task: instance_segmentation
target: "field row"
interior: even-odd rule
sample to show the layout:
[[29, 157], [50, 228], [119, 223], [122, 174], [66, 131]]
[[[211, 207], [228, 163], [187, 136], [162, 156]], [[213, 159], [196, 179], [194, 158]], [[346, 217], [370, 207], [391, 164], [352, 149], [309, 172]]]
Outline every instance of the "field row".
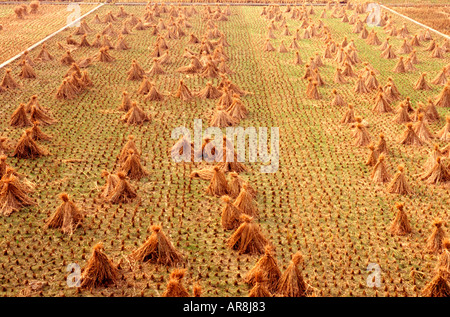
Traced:
[[[66, 266], [71, 263], [85, 265], [95, 244], [102, 240], [107, 255], [120, 266], [125, 278], [117, 286], [92, 290], [93, 295], [162, 296], [171, 269], [161, 266], [131, 262], [128, 257], [151, 233], [151, 225], [160, 225], [173, 243], [188, 259], [185, 283], [191, 294], [195, 283], [201, 284], [204, 296], [247, 296], [249, 289], [243, 278], [260, 256], [241, 254], [227, 248], [226, 242], [232, 233], [222, 229], [220, 217], [223, 206], [221, 199], [204, 194], [209, 182], [189, 177], [192, 172], [213, 164], [174, 163], [168, 151], [176, 141], [171, 136], [172, 129], [182, 126], [191, 128], [195, 119], [203, 119], [205, 129], [216, 107], [216, 101], [195, 98], [191, 103], [172, 97], [182, 78], [190, 91], [200, 91], [210, 80], [216, 87], [221, 80], [178, 73], [177, 68], [190, 64], [184, 48], [198, 53], [200, 44], [188, 44], [190, 32], [202, 39], [208, 29], [206, 20], [199, 13], [186, 19], [193, 27], [184, 29], [186, 36], [176, 39], [166, 37], [170, 55], [169, 63], [161, 66], [166, 74], [150, 76], [155, 85], [167, 97], [161, 102], [147, 101], [137, 91], [142, 81], [128, 81], [127, 74], [134, 60], [147, 72], [155, 64], [151, 54], [158, 37], [149, 29], [133, 31], [124, 37], [131, 49], [123, 51], [112, 49], [107, 52], [116, 59], [109, 63], [94, 60], [99, 48], [70, 46], [67, 39], [81, 41], [82, 37], [74, 34], [74, 29], [64, 31], [48, 41], [47, 48], [55, 60], [35, 63], [36, 79], [19, 79], [20, 67], [12, 64], [12, 75], [22, 86], [0, 94], [2, 135], [15, 143], [23, 133], [23, 129], [10, 127], [9, 120], [17, 106], [37, 94], [41, 105], [49, 108], [58, 123], [41, 128], [54, 138], [40, 142], [52, 155], [33, 160], [8, 157], [8, 162], [35, 184], [37, 205], [0, 219], [0, 261], [1, 295], [90, 296], [88, 291], [80, 293], [66, 284]], [[267, 239], [275, 247], [275, 255], [282, 272], [286, 269], [294, 253], [300, 251], [303, 255], [302, 274], [318, 296], [419, 296], [426, 283], [432, 278], [437, 255], [426, 252], [425, 247], [435, 216], [448, 220], [448, 185], [438, 186], [427, 185], [418, 179], [433, 144], [415, 148], [399, 144], [398, 140], [405, 127], [393, 122], [394, 113], [379, 114], [372, 111], [376, 90], [366, 94], [354, 93], [357, 78], [349, 78], [343, 85], [332, 82], [339, 63], [334, 58], [324, 59], [319, 71], [325, 85], [318, 88], [321, 99], [309, 99], [306, 93], [308, 80], [303, 79], [308, 62], [325, 51], [324, 39], [317, 36], [297, 40], [298, 49], [290, 48], [296, 30], [304, 34], [303, 21], [291, 18], [292, 12], [283, 12], [279, 20], [272, 21], [261, 15], [262, 7], [232, 7], [228, 21], [213, 21], [231, 46], [224, 49], [229, 58], [227, 64], [234, 73], [228, 77], [239, 87], [252, 93], [241, 98], [250, 115], [238, 124], [243, 127], [278, 127], [280, 131], [280, 168], [275, 174], [259, 173], [260, 163], [245, 163], [251, 171], [240, 175], [257, 189], [258, 223]], [[352, 33], [353, 26], [326, 12], [325, 17], [319, 17], [323, 9], [317, 9], [305, 21], [316, 26], [322, 21], [328, 27], [334, 42], [353, 41], [361, 62], [354, 65], [355, 73], [373, 66], [380, 84], [384, 85], [390, 76], [399, 89], [402, 101], [409, 96], [414, 108], [439, 94], [443, 86], [433, 85], [428, 91], [414, 90], [414, 84], [424, 71], [432, 79], [450, 62], [448, 51], [443, 58], [434, 58], [424, 49], [428, 42], [416, 50], [419, 63], [415, 71], [399, 74], [391, 72], [399, 60], [383, 59], [378, 46], [369, 44], [356, 33]], [[339, 123], [348, 107], [331, 106], [334, 88], [347, 102], [353, 104], [356, 114], [362, 118], [374, 142], [382, 132], [390, 149], [386, 160], [389, 172], [394, 175], [397, 165], [403, 163], [414, 195], [398, 196], [387, 193], [384, 184], [375, 183], [370, 179], [371, 167], [365, 164], [368, 154], [367, 147], [354, 147], [351, 127]], [[128, 139], [132, 134], [141, 153], [141, 160], [149, 175], [139, 181], [131, 181], [139, 196], [138, 200], [128, 204], [111, 205], [100, 200], [98, 196], [104, 183], [102, 171], [118, 171], [117, 155]], [[94, 62], [87, 69], [94, 85], [70, 100], [56, 100], [56, 93], [69, 67], [59, 62], [68, 49], [76, 62], [92, 56]], [[58, 195], [65, 191], [87, 215], [83, 227], [68, 236], [55, 230], [44, 229], [44, 224], [60, 203]], [[125, 125], [120, 119], [123, 113], [119, 108], [124, 90], [151, 116], [151, 121], [140, 126]], [[395, 215], [392, 208], [396, 201], [404, 202], [414, 232], [403, 237], [390, 234], [389, 227]], [[85, 39], [91, 44], [110, 24], [104, 21], [110, 12], [116, 16], [119, 8], [106, 5], [98, 11], [99, 24], [95, 14], [85, 20], [93, 30]], [[382, 272], [382, 287], [378, 289], [367, 287], [367, 267], [371, 262], [380, 265]], [[434, 133], [443, 127], [448, 109], [438, 108], [440, 120], [429, 124]], [[270, 24], [276, 26], [271, 43], [277, 50], [270, 52], [264, 51]], [[414, 24], [392, 17], [399, 30], [404, 22], [412, 35], [422, 30]], [[45, 281], [49, 284], [37, 292], [30, 289], [29, 280]], [[145, 7], [125, 7], [127, 13], [143, 18]], [[149, 24], [174, 21], [167, 12]], [[110, 22], [115, 31], [121, 30], [126, 17]], [[395, 51], [402, 45], [403, 39], [392, 36], [390, 41]], [[375, 27], [381, 43], [389, 36], [381, 27]], [[118, 33], [105, 37], [112, 43], [119, 41]], [[294, 65], [295, 51], [304, 64]], [[288, 52], [278, 52], [283, 43]], [[29, 54], [35, 59], [39, 48]], [[439, 46], [444, 40], [435, 37]], [[398, 108], [399, 99], [391, 107]], [[284, 35], [287, 26], [291, 35]]]
[[31, 9], [26, 5], [28, 14], [24, 15], [23, 18], [18, 18], [14, 11], [17, 5], [0, 5], [0, 63], [4, 62], [28, 48], [30, 46], [66, 25], [67, 21], [72, 21], [69, 16], [83, 15], [95, 7], [94, 5], [84, 4], [79, 6], [80, 10], [76, 9], [68, 10], [68, 7], [63, 5], [45, 5], [40, 5], [36, 13], [31, 13]]

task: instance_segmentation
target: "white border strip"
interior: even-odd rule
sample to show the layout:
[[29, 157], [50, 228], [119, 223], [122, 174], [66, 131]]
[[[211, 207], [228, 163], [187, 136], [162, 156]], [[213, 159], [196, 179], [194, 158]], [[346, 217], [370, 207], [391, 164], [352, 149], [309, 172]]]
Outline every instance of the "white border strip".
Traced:
[[400, 16], [403, 18], [408, 20], [418, 25], [428, 29], [433, 32], [447, 39], [450, 39], [450, 36], [449, 36], [438, 31], [413, 19], [406, 16], [402, 14], [398, 13], [398, 12], [383, 5], [380, 5], [380, 7]]
[[[243, 3], [225, 2], [181, 2], [183, 1], [175, 2], [171, 2], [167, 1], [163, 2], [152, 1], [151, 4], [155, 4], [162, 5], [162, 4], [169, 5], [194, 6], [192, 5], [203, 6], [224, 6], [228, 5], [233, 6], [268, 6], [272, 5], [287, 6], [287, 5], [294, 6], [300, 6], [304, 5], [309, 6], [326, 6], [326, 3], [317, 3], [313, 2], [309, 3], [299, 2], [285, 3], [269, 2], [261, 3], [257, 2], [251, 3], [241, 2]], [[118, 0], [118, 2], [112, 3], [105, 3], [109, 5], [120, 6], [146, 6], [148, 3], [148, 1], [126, 2], [121, 2]], [[69, 2], [46, 1], [42, 0], [40, 2], [41, 4], [56, 5], [67, 5]], [[17, 1], [6, 1], [0, 2], [0, 5], [17, 4], [23, 4], [23, 1], [15, 0]], [[101, 2], [71, 2], [69, 3], [84, 4], [88, 4], [93, 5], [103, 3]], [[345, 5], [346, 3], [342, 1], [340, 4]]]
[[[33, 49], [51, 38], [57, 34], [63, 31], [69, 27], [76, 23], [101, 7], [105, 5], [105, 3], [102, 3], [90, 11], [73, 21], [72, 23], [68, 24], [62, 28], [51, 34], [46, 37], [38, 42], [29, 47], [25, 50], [1, 64], [0, 65], [0, 69], [1, 69], [9, 64], [22, 56], [25, 51], [29, 51]], [[69, 2], [72, 3], [74, 2]]]
[[[216, 2], [218, 3], [210, 2], [183, 2], [151, 2], [151, 4], [165, 5], [186, 6], [246, 6], [269, 6], [273, 5], [282, 6], [291, 6], [295, 7], [304, 5], [309, 6], [326, 6], [326, 3], [284, 3], [268, 2], [264, 3], [256, 2], [247, 2], [249, 3], [244, 2], [238, 3], [240, 2]], [[113, 3], [107, 3], [110, 5], [126, 6], [129, 5], [135, 6], [140, 5], [147, 5], [147, 2], [119, 2]], [[342, 5], [346, 3], [341, 3]]]

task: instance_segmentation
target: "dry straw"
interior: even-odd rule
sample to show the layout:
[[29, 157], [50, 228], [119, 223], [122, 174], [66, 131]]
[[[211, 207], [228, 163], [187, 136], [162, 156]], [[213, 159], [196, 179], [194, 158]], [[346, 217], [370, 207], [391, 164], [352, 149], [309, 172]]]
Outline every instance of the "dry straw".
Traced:
[[161, 226], [157, 225], [152, 225], [151, 227], [152, 233], [148, 239], [137, 249], [129, 256], [138, 261], [142, 262], [146, 262], [158, 264], [168, 266], [176, 266], [184, 263], [185, 261], [183, 255], [174, 247], [172, 243], [167, 237], [162, 230]]
[[444, 223], [441, 219], [437, 218], [433, 221], [432, 226], [432, 232], [430, 236], [428, 238], [426, 242], [426, 250], [431, 253], [438, 254], [442, 252], [443, 247], [443, 243], [446, 237], [446, 234], [443, 227]]
[[241, 214], [240, 218], [242, 222], [241, 224], [230, 237], [227, 242], [227, 246], [231, 249], [236, 250], [241, 254], [263, 254], [265, 246], [268, 242], [262, 233], [261, 229], [257, 223], [253, 222], [253, 218], [245, 214]]
[[83, 214], [78, 208], [73, 201], [70, 200], [67, 193], [63, 193], [59, 196], [62, 201], [60, 205], [49, 219], [45, 225], [49, 228], [55, 228], [60, 229], [64, 233], [72, 234], [74, 230], [82, 224], [83, 218]]
[[251, 286], [255, 286], [258, 282], [258, 275], [261, 275], [264, 281], [264, 285], [272, 293], [276, 292], [278, 282], [281, 276], [281, 272], [278, 266], [276, 258], [274, 254], [273, 246], [267, 245], [265, 248], [265, 252], [263, 256], [258, 260], [253, 268], [249, 271], [245, 277], [244, 281]]
[[4, 216], [8, 216], [12, 213], [20, 210], [24, 207], [32, 206], [36, 204], [35, 200], [28, 196], [31, 191], [30, 189], [20, 183], [19, 179], [13, 174], [11, 169], [11, 175], [7, 169], [1, 180], [0, 193], [0, 215]]
[[369, 133], [364, 125], [360, 123], [357, 123], [357, 124], [354, 131], [354, 141], [353, 145], [356, 146], [360, 147], [364, 147], [368, 146], [371, 142], [371, 138]]
[[404, 209], [404, 203], [400, 202], [396, 203], [395, 207], [396, 211], [396, 215], [390, 226], [389, 230], [392, 234], [396, 235], [400, 235], [400, 236], [408, 234], [412, 232], [412, 229], [408, 219], [408, 217]]
[[228, 195], [225, 195], [220, 198], [223, 202], [223, 206], [221, 216], [221, 224], [223, 229], [226, 230], [234, 230], [239, 227], [240, 223], [240, 215], [242, 214], [241, 210], [232, 204], [231, 199]]
[[229, 183], [229, 196], [233, 198], [237, 198], [241, 191], [243, 185], [246, 184], [247, 186], [246, 191], [255, 199], [257, 195], [257, 191], [247, 182], [236, 172], [230, 172], [229, 175], [230, 178]]
[[123, 163], [120, 168], [120, 171], [124, 173], [131, 179], [135, 180], [139, 180], [144, 177], [148, 175], [148, 173], [141, 164], [140, 162], [140, 158], [139, 154], [132, 149], [130, 149], [129, 148], [127, 157]]
[[263, 274], [260, 270], [255, 273], [255, 281], [254, 285], [249, 292], [249, 297], [271, 297], [273, 296], [271, 292], [267, 289], [265, 282], [264, 284], [265, 280]]
[[430, 131], [424, 119], [425, 117], [425, 113], [421, 113], [419, 114], [418, 115], [418, 120], [413, 125], [413, 129], [416, 134], [424, 143], [428, 143], [435, 137]]
[[100, 197], [107, 199], [113, 192], [115, 188], [119, 182], [119, 177], [115, 174], [111, 173], [107, 171], [103, 171], [101, 175], [105, 180], [105, 184], [104, 185], [101, 189]]
[[308, 290], [308, 285], [304, 280], [303, 275], [299, 267], [303, 262], [302, 253], [298, 252], [293, 255], [288, 267], [283, 273], [280, 278], [277, 285], [277, 294], [286, 297], [306, 297]]
[[426, 297], [450, 297], [450, 286], [448, 282], [445, 277], [448, 273], [445, 269], [441, 268], [440, 267], [438, 271], [435, 275], [431, 281], [427, 284], [426, 285], [422, 292], [423, 296]]
[[391, 178], [387, 170], [387, 167], [385, 163], [385, 155], [386, 154], [382, 153], [378, 156], [378, 160], [377, 162], [373, 168], [371, 174], [371, 178], [373, 182], [380, 183], [385, 183], [390, 182]]
[[166, 290], [163, 292], [162, 297], [189, 297], [190, 295], [182, 283], [182, 279], [184, 278], [186, 271], [187, 270], [183, 269], [175, 268], [171, 273], [169, 277], [169, 280], [167, 284]]
[[80, 287], [83, 288], [92, 289], [97, 287], [101, 287], [108, 286], [112, 284], [116, 284], [119, 278], [119, 270], [117, 267], [108, 257], [103, 251], [103, 243], [100, 242], [93, 247], [93, 251], [91, 256], [82, 271], [81, 279], [81, 283]]
[[120, 120], [125, 123], [129, 125], [141, 125], [145, 123], [145, 122], [149, 122], [151, 121], [151, 117], [145, 113], [145, 111], [139, 106], [138, 106], [136, 101], [132, 101], [131, 106], [127, 113], [122, 116]]
[[9, 123], [12, 126], [17, 128], [21, 128], [31, 126], [32, 124], [31, 120], [28, 117], [26, 111], [25, 104], [21, 103], [16, 109], [11, 116]]
[[421, 146], [425, 143], [418, 137], [413, 128], [413, 124], [410, 122], [406, 124], [406, 128], [401, 136], [400, 135], [399, 142], [400, 144], [417, 146]]
[[392, 194], [407, 195], [413, 195], [414, 193], [407, 181], [404, 172], [404, 165], [402, 164], [398, 166], [398, 172], [395, 174], [390, 183], [387, 187], [387, 191]]
[[248, 185], [246, 183], [242, 184], [241, 189], [238, 196], [233, 204], [235, 206], [242, 211], [242, 213], [254, 218], [258, 217], [258, 209], [255, 199], [254, 201], [254, 197], [252, 194], [248, 189]]
[[113, 204], [128, 203], [132, 201], [137, 197], [137, 193], [135, 189], [133, 188], [129, 182], [126, 177], [126, 174], [122, 172], [118, 172], [117, 175], [119, 179], [117, 184], [113, 191], [111, 193], [107, 198], [107, 200]]
[[31, 129], [27, 129], [22, 135], [18, 141], [14, 150], [12, 156], [20, 158], [31, 159], [37, 158], [42, 156], [46, 156], [50, 154], [46, 149], [38, 145], [36, 141], [33, 140], [32, 133], [33, 133]]
[[446, 122], [443, 128], [436, 133], [436, 137], [440, 139], [442, 141], [450, 141], [450, 115], [446, 117]]
[[210, 183], [206, 189], [206, 193], [207, 195], [220, 197], [229, 193], [229, 187], [228, 182], [225, 175], [219, 168], [220, 167], [215, 166], [213, 169], [214, 173], [212, 178], [211, 179]]
[[439, 184], [443, 183], [450, 182], [450, 171], [448, 166], [442, 161], [441, 157], [437, 157], [435, 162], [433, 166], [427, 170], [420, 176], [420, 180], [424, 181], [427, 184]]

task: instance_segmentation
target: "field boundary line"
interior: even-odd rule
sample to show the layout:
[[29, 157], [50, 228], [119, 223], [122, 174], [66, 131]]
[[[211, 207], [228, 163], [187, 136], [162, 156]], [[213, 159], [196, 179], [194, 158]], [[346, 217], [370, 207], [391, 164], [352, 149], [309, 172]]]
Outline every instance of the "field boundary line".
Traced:
[[29, 51], [35, 48], [43, 43], [69, 27], [70, 27], [98, 9], [105, 5], [105, 3], [102, 3], [96, 7], [75, 20], [69, 24], [68, 24], [51, 34], [47, 36], [43, 39], [32, 45], [23, 51], [11, 58], [1, 64], [0, 65], [0, 69], [1, 69], [22, 56], [25, 51]]
[[[170, 5], [193, 6], [191, 5], [204, 6], [223, 6], [227, 5], [234, 6], [268, 6], [272, 5], [287, 6], [287, 5], [294, 6], [300, 6], [304, 4], [300, 3], [246, 3], [242, 3], [220, 2], [216, 3], [198, 2], [160, 2], [159, 5], [163, 4]], [[115, 3], [107, 3], [113, 5], [119, 5], [123, 6], [130, 5], [147, 5], [147, 2], [119, 2]], [[307, 3], [306, 5], [319, 6], [326, 6], [326, 4], [318, 3], [310, 3], [312, 4]], [[153, 5], [157, 2], [152, 2]]]
[[[71, 4], [88, 5], [93, 5], [102, 4], [102, 3], [106, 4], [108, 3], [100, 1], [94, 2], [88, 2], [60, 1], [39, 1], [41, 5], [67, 5]], [[12, 5], [16, 4], [19, 5], [27, 4], [28, 1], [2, 1], [1, 3], [0, 1], [0, 5]]]
[[[202, 2], [151, 2], [151, 4], [156, 4], [160, 5], [164, 4], [166, 5], [170, 5], [193, 6], [191, 5], [205, 6], [209, 5], [214, 6], [222, 6], [226, 5], [235, 6], [268, 6], [272, 5], [287, 6], [287, 5], [294, 6], [300, 6], [304, 3], [273, 3], [269, 2], [265, 3], [249, 3], [241, 2], [243, 3], [220, 2], [212, 3]], [[118, 2], [112, 3], [100, 2], [62, 2], [44, 1], [40, 1], [41, 4], [56, 5], [66, 5], [69, 3], [84, 5], [93, 5], [102, 3], [108, 5], [132, 6], [136, 6], [140, 5], [144, 6], [149, 3], [144, 1], [130, 2]], [[23, 1], [6, 1], [4, 2], [0, 2], [0, 5], [23, 4]], [[314, 6], [326, 6], [326, 3], [306, 3], [307, 6], [311, 5]]]
[[384, 5], [381, 5], [379, 6], [397, 15], [414, 23], [420, 26], [424, 27], [437, 34], [447, 39], [450, 39], [450, 36], [449, 36], [434, 29], [409, 17], [406, 16]]

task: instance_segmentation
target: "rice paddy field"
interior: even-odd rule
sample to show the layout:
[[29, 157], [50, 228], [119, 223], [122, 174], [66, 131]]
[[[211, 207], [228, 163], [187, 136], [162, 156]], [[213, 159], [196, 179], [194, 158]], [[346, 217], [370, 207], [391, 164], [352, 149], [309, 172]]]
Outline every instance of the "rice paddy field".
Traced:
[[[74, 12], [68, 10], [67, 5], [41, 5], [39, 11], [34, 14], [30, 13], [21, 19], [17, 18], [14, 12], [14, 8], [18, 5], [10, 4], [2, 4], [0, 0], [0, 24], [3, 28], [0, 34], [0, 43], [2, 44], [0, 48], [0, 60], [3, 62], [22, 52], [30, 46], [66, 25], [68, 17]], [[81, 16], [95, 7], [93, 4], [79, 4]]]
[[[5, 210], [18, 199], [7, 174], [0, 182], [0, 296], [13, 297], [105, 296], [144, 297], [176, 296], [167, 289], [184, 285], [182, 296], [248, 297], [256, 288], [267, 296], [382, 297], [449, 296], [445, 262], [450, 244], [444, 239], [448, 234], [450, 176], [449, 159], [450, 132], [438, 138], [439, 131], [449, 129], [449, 83], [432, 84], [439, 75], [450, 79], [450, 46], [448, 40], [431, 31], [431, 38], [419, 38], [420, 46], [414, 46], [418, 63], [406, 72], [395, 72], [401, 56], [406, 61], [410, 53], [399, 52], [405, 40], [409, 44], [415, 35], [425, 36], [426, 30], [389, 12], [381, 12], [390, 27], [364, 25], [369, 34], [375, 31], [380, 43], [369, 44], [345, 17], [365, 21], [367, 14], [355, 4], [332, 6], [188, 6], [156, 5], [122, 6], [127, 15], [119, 18], [120, 6], [107, 3], [82, 20], [93, 30], [84, 37], [91, 44], [105, 35], [113, 47], [105, 52], [113, 59], [106, 62], [98, 47], [80, 47], [82, 35], [76, 35], [77, 27], [69, 28], [46, 41], [46, 51], [55, 58], [46, 62], [38, 58], [42, 45], [28, 52], [36, 78], [24, 78], [20, 58], [0, 70], [0, 78], [11, 76], [18, 86], [0, 91], [0, 134], [7, 165], [13, 168], [23, 188], [33, 187], [26, 195], [35, 203], [15, 209], [7, 216]], [[229, 69], [228, 80], [249, 94], [237, 95], [249, 113], [233, 126], [279, 128], [279, 169], [273, 173], [260, 173], [261, 162], [242, 162], [246, 169], [238, 175], [258, 193], [248, 202], [258, 213], [250, 222], [272, 247], [270, 255], [281, 273], [296, 272], [283, 282], [296, 284], [291, 294], [277, 284], [247, 283], [247, 274], [270, 252], [256, 245], [250, 253], [229, 248], [229, 241], [247, 222], [242, 220], [231, 230], [223, 229], [224, 198], [207, 193], [219, 172], [208, 162], [173, 162], [171, 150], [178, 140], [170, 134], [180, 125], [194, 130], [194, 119], [202, 119], [204, 131], [217, 115], [217, 100], [195, 97], [189, 103], [174, 96], [182, 80], [193, 94], [210, 83], [219, 88], [222, 78], [180, 73], [179, 68], [190, 64], [185, 49], [201, 57], [202, 40], [214, 29], [224, 35], [205, 38], [212, 43], [225, 39], [229, 46], [221, 46]], [[42, 4], [37, 14], [15, 19], [13, 5], [0, 5], [0, 63], [63, 26], [69, 13], [65, 6]], [[52, 138], [34, 142], [49, 155], [23, 159], [17, 153], [28, 128], [11, 124], [20, 104], [26, 105], [34, 95], [52, 121], [48, 126], [42, 118], [39, 128]], [[104, 195], [106, 172], [116, 174], [124, 168], [118, 157], [132, 135], [139, 154], [138, 161], [147, 172], [141, 179], [119, 178], [133, 188], [137, 196], [127, 201], [114, 202]], [[184, 260], [172, 265], [136, 260], [132, 255], [151, 237], [159, 234], [156, 225]], [[426, 115], [424, 123], [433, 136], [421, 139], [418, 146], [401, 143], [408, 124], [394, 121], [408, 97], [413, 111], [408, 114], [414, 128], [431, 100], [438, 116], [432, 120]], [[69, 99], [58, 97], [70, 66], [60, 62], [68, 51], [76, 63], [91, 58], [85, 70], [92, 82]], [[83, 216], [81, 225], [66, 232], [47, 225], [65, 199], [60, 194], [65, 192]], [[154, 102], [138, 92], [143, 80], [128, 80], [133, 61], [144, 69], [153, 85], [165, 98]], [[127, 113], [120, 109], [124, 90], [150, 120], [130, 125], [120, 119]], [[374, 108], [380, 101], [379, 85], [384, 89], [390, 79], [398, 89], [399, 99], [386, 101], [392, 111], [381, 111]], [[356, 76], [343, 76], [344, 82], [336, 83], [336, 70], [346, 66], [339, 58], [340, 48], [359, 57], [348, 64]], [[168, 60], [159, 65], [165, 73], [155, 75], [154, 49], [164, 35]], [[368, 71], [378, 82], [367, 94], [355, 91], [358, 75]], [[82, 269], [81, 282], [91, 279], [96, 287], [70, 287], [68, 282], [74, 262]], [[381, 134], [387, 145], [384, 161], [377, 156], [374, 164], [368, 166], [369, 143], [378, 146]], [[398, 177], [398, 165], [402, 165], [409, 193], [389, 193], [390, 183]], [[110, 282], [93, 281], [101, 274], [88, 270], [114, 266]], [[317, 85], [308, 87], [307, 66], [317, 62], [317, 55], [323, 63], [311, 78]], [[396, 58], [383, 58], [380, 46], [388, 38]], [[159, 28], [160, 24], [177, 25], [186, 34], [173, 39], [169, 29]], [[389, 179], [379, 183], [372, 173], [383, 163], [383, 175]], [[428, 183], [423, 174], [439, 167], [439, 176]], [[205, 180], [191, 175], [206, 168], [214, 175]], [[129, 46], [127, 50], [115, 49], [121, 35]], [[351, 104], [355, 119], [341, 123]], [[427, 90], [414, 87], [424, 72]], [[408, 32], [404, 36], [388, 34], [393, 27]], [[357, 144], [361, 126], [367, 142]], [[182, 281], [173, 274], [177, 268], [183, 268]], [[441, 245], [436, 252], [430, 251], [430, 241]], [[82, 14], [96, 6], [81, 4]], [[141, 20], [142, 30], [132, 20], [132, 16]], [[325, 57], [333, 42], [337, 50]], [[191, 33], [201, 42], [190, 43]], [[337, 94], [345, 103], [335, 104]], [[439, 49], [426, 50], [433, 42]], [[131, 34], [121, 34], [125, 25]], [[228, 181], [231, 172], [223, 172]], [[378, 267], [376, 279], [372, 267]]]
[[440, 31], [450, 36], [450, 5], [448, 4], [446, 5], [437, 5], [432, 7], [434, 8], [430, 12], [429, 6], [423, 5], [400, 7], [394, 9], [398, 12], [416, 20], [424, 24]]

